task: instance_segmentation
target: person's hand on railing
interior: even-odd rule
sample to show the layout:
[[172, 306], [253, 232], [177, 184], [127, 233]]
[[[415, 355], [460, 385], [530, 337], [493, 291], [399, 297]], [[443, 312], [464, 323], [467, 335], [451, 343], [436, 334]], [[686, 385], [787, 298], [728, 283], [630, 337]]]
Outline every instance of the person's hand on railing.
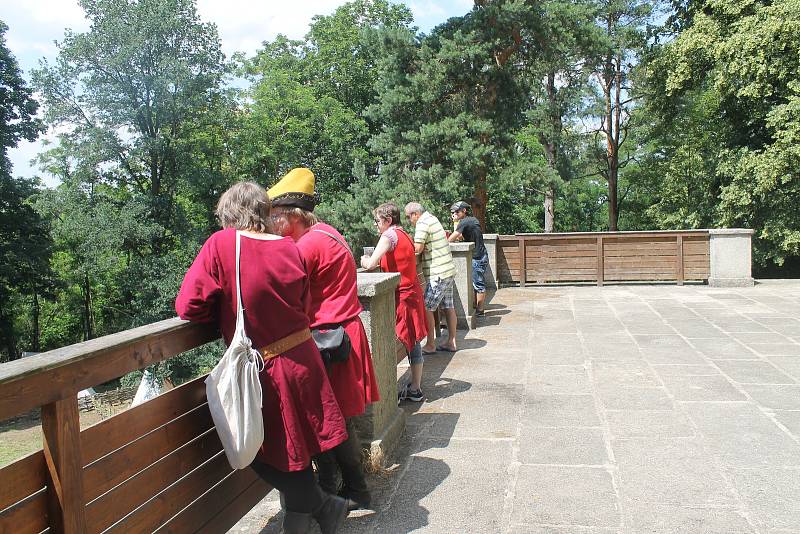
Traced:
[[366, 271], [371, 271], [375, 270], [378, 266], [370, 265], [370, 258], [372, 257], [365, 255], [364, 254], [361, 258], [360, 263], [362, 268]]

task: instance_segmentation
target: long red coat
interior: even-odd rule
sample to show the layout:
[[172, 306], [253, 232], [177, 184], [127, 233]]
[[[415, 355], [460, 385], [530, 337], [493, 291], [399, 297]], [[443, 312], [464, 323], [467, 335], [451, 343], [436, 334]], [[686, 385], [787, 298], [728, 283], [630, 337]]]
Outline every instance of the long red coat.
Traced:
[[[344, 420], [328, 379], [319, 353], [312, 339], [268, 361], [260, 376], [263, 392], [262, 412], [265, 426], [265, 439], [258, 458], [282, 471], [302, 470], [308, 466], [312, 456], [332, 448], [347, 438]], [[241, 236], [240, 275], [245, 316], [245, 330], [254, 347], [261, 348], [309, 325], [306, 309], [309, 293], [308, 279], [300, 253], [291, 239], [265, 240]], [[233, 336], [236, 321], [235, 230], [225, 229], [212, 235], [206, 242], [186, 274], [176, 301], [176, 310], [181, 319], [218, 324], [227, 345]]]
[[329, 377], [344, 417], [349, 417], [364, 414], [366, 404], [379, 400], [379, 392], [366, 333], [359, 316], [362, 309], [357, 292], [357, 277], [354, 259], [351, 252], [327, 234], [315, 230], [322, 230], [334, 235], [344, 243], [344, 239], [339, 232], [330, 225], [320, 223], [313, 226], [298, 240], [297, 245], [305, 262], [310, 282], [310, 304], [307, 308], [312, 329], [322, 325], [342, 324], [352, 343], [351, 354], [345, 362], [335, 363], [330, 366]]
[[385, 272], [398, 272], [402, 276], [396, 292], [396, 335], [403, 344], [407, 351], [411, 351], [415, 343], [426, 337], [427, 331], [426, 312], [424, 306], [424, 296], [417, 275], [414, 245], [410, 237], [399, 227], [395, 226], [386, 231], [394, 231], [397, 239], [394, 248], [386, 253], [381, 259], [381, 269]]

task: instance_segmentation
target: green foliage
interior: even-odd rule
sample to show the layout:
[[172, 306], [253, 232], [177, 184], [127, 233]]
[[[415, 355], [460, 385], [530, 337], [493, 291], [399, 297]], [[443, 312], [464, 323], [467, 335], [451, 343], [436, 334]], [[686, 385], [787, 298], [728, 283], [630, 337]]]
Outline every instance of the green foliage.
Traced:
[[[595, 63], [594, 59], [604, 42], [598, 27], [595, 23], [596, 6], [589, 2], [552, 0], [538, 4], [542, 16], [525, 31], [524, 68], [521, 73], [528, 97], [527, 108], [524, 113], [525, 124], [517, 136], [519, 146], [532, 154], [543, 154], [549, 171], [540, 180], [541, 194], [553, 197], [554, 204], [559, 195], [565, 195], [564, 184], [583, 171], [573, 164], [574, 152], [581, 144], [584, 135], [573, 121], [588, 114], [587, 105], [592, 97], [590, 79]], [[555, 220], [561, 209], [571, 210], [571, 204], [555, 207]], [[546, 227], [550, 216], [545, 216]]]
[[405, 6], [391, 4], [384, 0], [358, 0], [340, 6], [331, 16], [315, 16], [304, 41], [292, 41], [282, 36], [266, 44], [255, 57], [245, 62], [243, 70], [254, 84], [246, 94], [248, 103], [246, 111], [240, 119], [236, 136], [235, 166], [239, 176], [253, 178], [269, 186], [292, 167], [307, 166], [316, 173], [318, 189], [325, 204], [330, 205], [347, 193], [354, 181], [353, 169], [371, 163], [366, 147], [370, 132], [376, 128], [364, 115], [365, 108], [375, 99], [376, 68], [380, 53], [373, 48], [367, 36], [378, 29], [406, 29], [411, 21], [410, 11]]
[[157, 252], [174, 245], [174, 236], [181, 233], [184, 220], [176, 202], [178, 189], [192, 186], [196, 160], [182, 151], [199, 117], [215, 105], [219, 99], [218, 87], [225, 72], [224, 60], [215, 26], [200, 22], [192, 0], [82, 0], [81, 5], [92, 24], [87, 33], [67, 32], [59, 47], [59, 53], [55, 66], [46, 63], [33, 73], [34, 81], [43, 96], [48, 124], [70, 130], [61, 139], [61, 148], [68, 148], [66, 159], [76, 162], [82, 181], [108, 183], [131, 195], [138, 195], [148, 208], [150, 219], [162, 227], [152, 238], [150, 245]]
[[800, 84], [797, 75], [800, 70], [800, 1], [784, 0], [770, 3], [721, 1], [708, 2], [694, 12], [690, 25], [673, 41], [661, 47], [648, 68], [651, 84], [656, 96], [650, 99], [649, 107], [660, 120], [652, 126], [654, 131], [666, 124], [668, 130], [653, 134], [653, 143], [664, 151], [656, 160], [657, 149], [652, 157], [661, 170], [659, 193], [663, 198], [651, 211], [662, 226], [673, 226], [681, 221], [690, 226], [742, 226], [756, 229], [755, 258], [762, 266], [771, 263], [780, 265], [789, 257], [800, 255], [800, 228], [798, 224], [800, 189], [800, 144]]
[[[246, 88], [224, 89], [232, 66], [224, 61], [215, 25], [199, 20], [194, 0], [81, 0], [92, 27], [84, 33], [66, 32], [57, 59], [33, 72], [33, 82], [43, 101], [45, 123], [59, 134], [37, 157], [39, 169], [61, 181], [58, 187], [43, 191], [36, 180], [12, 179], [6, 149], [38, 135], [37, 105], [0, 33], [0, 358], [16, 357], [22, 350], [45, 350], [174, 316], [173, 301], [185, 272], [204, 239], [218, 227], [213, 211], [220, 194], [236, 180], [254, 179], [267, 187], [294, 166], [311, 167], [322, 199], [318, 215], [343, 231], [356, 250], [377, 240], [370, 210], [381, 203], [418, 201], [445, 222], [453, 200], [469, 200], [491, 233], [535, 232], [545, 230], [543, 196], [555, 198], [554, 231], [597, 231], [618, 223], [620, 230], [746, 226], [756, 229], [756, 261], [773, 267], [800, 257], [798, 168], [800, 159], [800, 0], [674, 0], [654, 3], [637, 0], [479, 0], [470, 11], [420, 35], [408, 7], [386, 0], [356, 0], [314, 19], [304, 39], [274, 38], [251, 59], [236, 55], [237, 74], [247, 82]], [[212, 368], [223, 349], [214, 343], [163, 363], [154, 370], [157, 378], [179, 382]], [[661, 28], [649, 27], [661, 7], [672, 6]], [[124, 379], [138, 384], [138, 373]]]
[[506, 161], [513, 156], [515, 128], [520, 124], [524, 95], [514, 62], [507, 59], [518, 49], [518, 37], [522, 24], [531, 18], [531, 11], [523, 1], [488, 2], [463, 17], [451, 19], [419, 41], [410, 31], [386, 31], [372, 37], [382, 52], [377, 102], [368, 108], [367, 116], [384, 126], [370, 141], [370, 147], [381, 163], [380, 173], [391, 182], [401, 182], [410, 186], [417, 196], [445, 203], [458, 199], [469, 199], [478, 215], [484, 213], [489, 195]]
[[41, 127], [41, 123], [36, 117], [38, 106], [37, 101], [33, 99], [31, 90], [24, 81], [16, 59], [7, 47], [5, 34], [9, 27], [0, 19], [0, 171], [4, 176], [10, 175], [11, 169], [7, 154], [8, 149], [16, 146], [20, 140], [33, 141], [39, 134]]
[[[20, 333], [16, 310], [25, 296], [35, 300], [50, 293], [55, 285], [49, 262], [51, 250], [51, 241], [46, 224], [33, 210], [29, 200], [37, 192], [37, 181], [12, 178], [8, 149], [15, 147], [20, 140], [34, 141], [42, 127], [36, 116], [38, 105], [22, 77], [17, 61], [7, 47], [5, 37], [7, 26], [0, 20], [0, 361], [19, 357], [18, 340]], [[33, 346], [38, 346], [38, 332], [33, 332]]]

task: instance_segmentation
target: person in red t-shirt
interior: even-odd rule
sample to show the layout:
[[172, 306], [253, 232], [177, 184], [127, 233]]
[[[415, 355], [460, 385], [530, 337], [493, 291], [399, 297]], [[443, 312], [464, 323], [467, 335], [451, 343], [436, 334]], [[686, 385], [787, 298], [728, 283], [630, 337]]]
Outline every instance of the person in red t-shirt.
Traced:
[[327, 491], [335, 493], [337, 489], [336, 472], [341, 469], [343, 485], [338, 494], [348, 499], [350, 509], [369, 508], [371, 498], [366, 482], [361, 461], [361, 449], [352, 421], [353, 417], [364, 413], [366, 404], [379, 400], [379, 392], [366, 333], [359, 316], [362, 308], [358, 299], [355, 259], [341, 234], [331, 226], [319, 221], [313, 213], [316, 201], [314, 193], [314, 175], [309, 169], [299, 168], [291, 171], [267, 192], [274, 206], [273, 219], [277, 233], [294, 238], [306, 265], [310, 283], [310, 302], [307, 310], [311, 329], [342, 325], [353, 345], [349, 357], [344, 362], [332, 363], [328, 368], [328, 374], [337, 400], [347, 423], [349, 439], [328, 453], [315, 457], [320, 485]]
[[394, 203], [386, 203], [379, 206], [374, 210], [375, 224], [381, 237], [371, 256], [362, 256], [360, 265], [369, 271], [379, 266], [385, 272], [398, 272], [402, 276], [395, 295], [396, 309], [396, 335], [405, 348], [409, 361], [411, 373], [411, 382], [402, 388], [398, 395], [398, 400], [424, 401], [421, 385], [424, 358], [420, 343], [427, 335], [427, 324], [423, 292], [417, 275], [415, 250], [413, 240], [400, 226], [400, 210]]
[[251, 181], [233, 185], [219, 200], [217, 214], [223, 230], [216, 232], [206, 241], [186, 274], [175, 302], [175, 309], [182, 319], [218, 326], [227, 344], [231, 342], [237, 318], [236, 273], [236, 232], [241, 233], [240, 276], [246, 333], [262, 354], [271, 354], [274, 347], [281, 346], [279, 355], [265, 358], [264, 368], [259, 375], [263, 393], [264, 443], [251, 467], [263, 478], [285, 496], [287, 512], [284, 517], [283, 532], [296, 534], [308, 532], [312, 515], [319, 522], [322, 532], [334, 533], [347, 517], [348, 503], [344, 500], [322, 492], [316, 482], [311, 467], [311, 458], [346, 441], [347, 436], [344, 418], [337, 404], [318, 350], [310, 336], [308, 318], [305, 312], [309, 294], [309, 281], [300, 253], [293, 241], [271, 233], [269, 200], [263, 188]]

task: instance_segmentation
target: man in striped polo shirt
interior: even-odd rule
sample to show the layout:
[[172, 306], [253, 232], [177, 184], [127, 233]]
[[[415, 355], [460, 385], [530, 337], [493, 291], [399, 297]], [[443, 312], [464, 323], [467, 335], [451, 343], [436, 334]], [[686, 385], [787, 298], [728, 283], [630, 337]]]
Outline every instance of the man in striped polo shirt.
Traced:
[[[420, 203], [412, 202], [405, 206], [405, 214], [415, 226], [414, 238], [415, 250], [420, 259], [420, 266], [426, 282], [424, 295], [428, 327], [428, 335], [426, 343], [422, 348], [424, 353], [429, 354], [437, 351], [456, 352], [456, 314], [453, 301], [454, 278], [456, 271], [446, 234], [439, 220], [432, 214], [424, 209]], [[448, 339], [446, 343], [436, 344], [433, 312], [438, 309], [444, 310], [448, 331]]]

